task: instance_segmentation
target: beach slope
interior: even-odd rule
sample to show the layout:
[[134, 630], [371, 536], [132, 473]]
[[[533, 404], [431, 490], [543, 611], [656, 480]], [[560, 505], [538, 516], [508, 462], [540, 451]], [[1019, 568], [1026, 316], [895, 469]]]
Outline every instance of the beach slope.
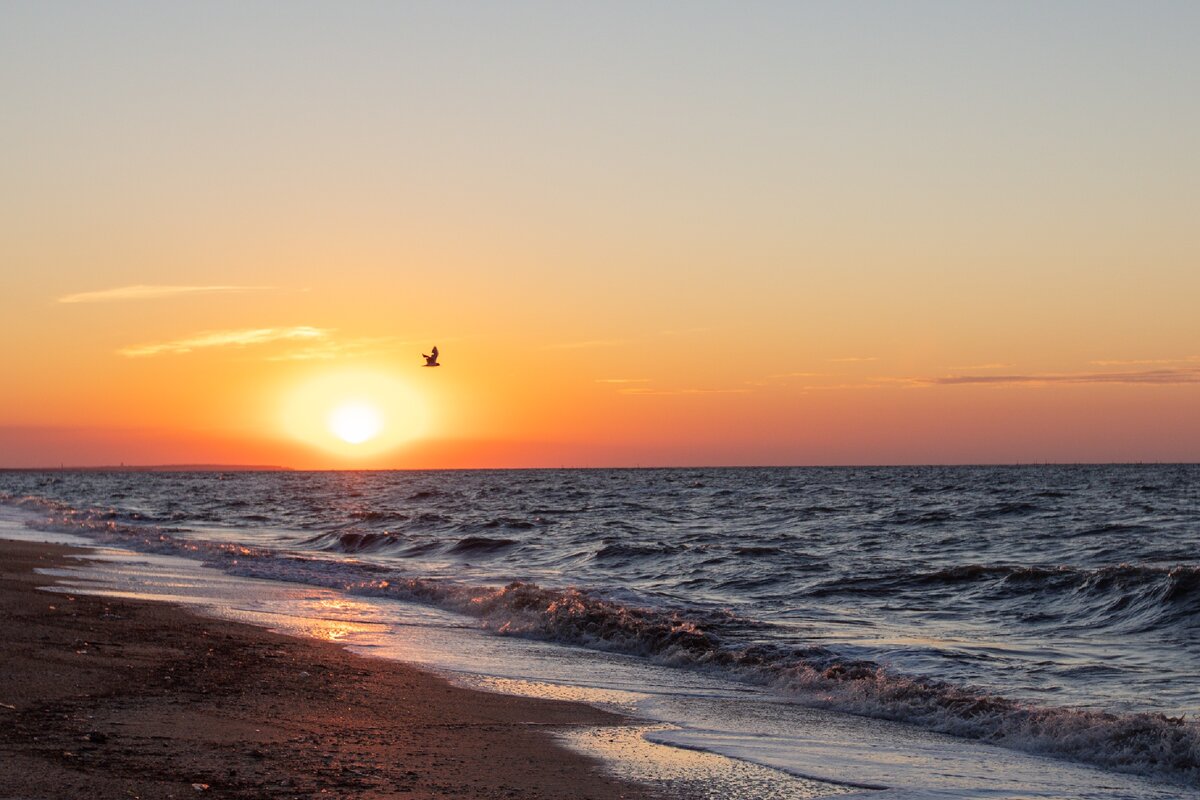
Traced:
[[50, 593], [37, 590], [51, 581], [33, 570], [62, 564], [72, 548], [0, 540], [0, 793], [0, 798], [123, 797], [148, 799], [194, 797], [515, 798], [573, 800], [647, 797], [647, 790], [608, 777], [591, 761], [554, 743], [555, 727], [616, 724], [621, 719], [585, 705], [502, 696], [455, 687], [440, 678], [399, 663], [354, 655], [334, 644], [279, 635], [245, 625], [203, 618], [168, 604]]

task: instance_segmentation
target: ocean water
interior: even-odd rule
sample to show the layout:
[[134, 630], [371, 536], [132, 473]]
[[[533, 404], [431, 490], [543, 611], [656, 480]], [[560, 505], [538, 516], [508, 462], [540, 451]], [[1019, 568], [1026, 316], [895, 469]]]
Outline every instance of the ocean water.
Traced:
[[184, 558], [223, 572], [238, 597], [238, 580], [267, 578], [345, 597], [342, 623], [389, 626], [393, 634], [370, 644], [399, 657], [421, 656], [487, 687], [525, 691], [638, 695], [637, 710], [670, 725], [648, 728], [643, 738], [852, 785], [900, 787], [906, 797], [1195, 797], [1200, 776], [1200, 467], [1192, 465], [1115, 466], [210, 473], [0, 472], [0, 500], [31, 529], [67, 533], [125, 551]]

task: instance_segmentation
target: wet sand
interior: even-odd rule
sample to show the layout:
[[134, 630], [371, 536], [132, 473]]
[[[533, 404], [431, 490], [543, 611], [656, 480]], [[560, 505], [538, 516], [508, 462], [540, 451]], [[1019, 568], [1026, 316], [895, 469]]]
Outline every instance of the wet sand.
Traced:
[[278, 635], [249, 626], [203, 618], [168, 604], [49, 593], [36, 588], [52, 582], [32, 569], [60, 565], [72, 548], [0, 540], [0, 798], [296, 798], [514, 798], [571, 800], [651, 797], [651, 790], [606, 776], [595, 761], [557, 745], [551, 732], [567, 727], [617, 725], [622, 719], [582, 704], [511, 697], [463, 689], [404, 664], [354, 655], [333, 644]]

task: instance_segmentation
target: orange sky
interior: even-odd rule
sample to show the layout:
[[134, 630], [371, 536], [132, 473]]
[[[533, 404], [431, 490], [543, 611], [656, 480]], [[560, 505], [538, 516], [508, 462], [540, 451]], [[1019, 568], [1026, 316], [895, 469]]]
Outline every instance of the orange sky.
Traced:
[[[190, 9], [17, 7], [0, 35], [0, 75], [9, 121], [0, 132], [0, 375], [0, 466], [132, 463], [267, 463], [298, 467], [450, 467], [1190, 460], [1200, 459], [1200, 239], [1193, 233], [1200, 196], [1199, 70], [1186, 35], [1200, 20], [1190, 6], [1067, 5], [948, 9], [944, 5], [840, 8], [682, 6], [573, 9], [534, 4], [502, 12], [488, 5], [243, 7], [218, 3]], [[345, 390], [381, 408], [385, 435], [359, 448], [332, 441], [324, 421]], [[437, 343], [444, 366], [422, 370], [420, 354]]]

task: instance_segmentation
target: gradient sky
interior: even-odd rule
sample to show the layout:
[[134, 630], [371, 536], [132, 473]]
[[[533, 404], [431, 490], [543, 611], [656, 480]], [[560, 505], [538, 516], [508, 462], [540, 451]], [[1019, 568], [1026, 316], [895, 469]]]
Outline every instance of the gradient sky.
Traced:
[[[426, 467], [1200, 460], [1200, 50], [1200, 5], [1192, 2], [620, 3], [239, 3], [3, 3], [0, 7], [0, 376], [0, 466], [132, 463], [269, 463], [300, 467]], [[406, 443], [371, 453], [315, 447], [287, 410], [361, 377]], [[436, 343], [445, 366], [424, 371], [419, 354]]]

